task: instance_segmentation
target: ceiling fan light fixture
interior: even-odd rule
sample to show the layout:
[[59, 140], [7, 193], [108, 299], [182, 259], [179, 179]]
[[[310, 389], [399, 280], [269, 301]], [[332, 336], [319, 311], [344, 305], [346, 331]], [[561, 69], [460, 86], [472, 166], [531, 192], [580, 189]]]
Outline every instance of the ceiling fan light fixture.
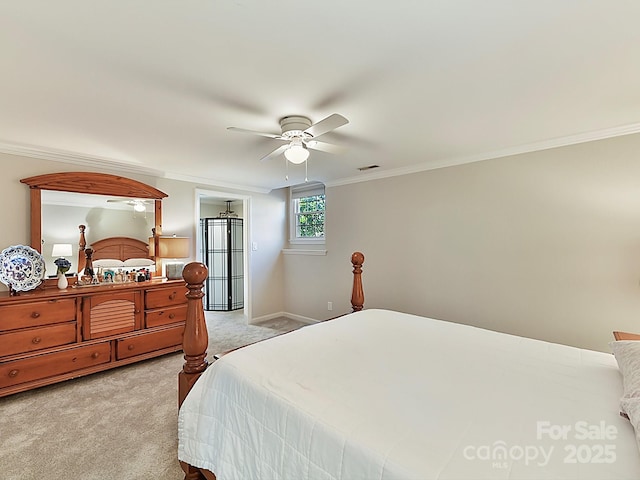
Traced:
[[309, 155], [309, 151], [300, 140], [297, 141], [293, 140], [290, 145], [288, 149], [284, 151], [284, 155], [287, 160], [294, 164], [300, 164], [304, 162], [308, 159]]
[[136, 201], [133, 207], [136, 212], [142, 212], [146, 211], [146, 208], [143, 202]]

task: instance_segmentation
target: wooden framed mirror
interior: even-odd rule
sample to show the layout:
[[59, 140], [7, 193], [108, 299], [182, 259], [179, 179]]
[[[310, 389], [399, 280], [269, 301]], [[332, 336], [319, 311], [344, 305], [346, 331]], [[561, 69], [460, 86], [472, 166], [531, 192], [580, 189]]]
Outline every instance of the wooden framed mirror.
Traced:
[[[30, 190], [30, 211], [31, 215], [30, 224], [30, 246], [42, 254], [43, 247], [43, 220], [42, 216], [43, 208], [42, 203], [43, 191], [69, 192], [73, 193], [149, 200], [153, 201], [153, 210], [154, 214], [153, 223], [155, 243], [162, 232], [162, 199], [169, 195], [151, 186], [135, 180], [120, 176], [102, 173], [84, 172], [61, 172], [36, 176], [22, 179], [21, 182], [29, 186]], [[90, 241], [102, 240], [99, 238], [94, 238]], [[147, 236], [151, 236], [150, 230]]]

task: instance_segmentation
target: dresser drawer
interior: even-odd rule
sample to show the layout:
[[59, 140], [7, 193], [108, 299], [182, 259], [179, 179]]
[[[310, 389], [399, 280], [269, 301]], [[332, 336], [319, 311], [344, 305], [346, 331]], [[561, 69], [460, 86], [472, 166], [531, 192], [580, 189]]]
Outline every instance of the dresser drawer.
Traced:
[[76, 322], [58, 324], [44, 327], [30, 328], [8, 332], [0, 335], [0, 357], [20, 353], [24, 353], [72, 343], [76, 342]]
[[53, 353], [40, 355], [20, 360], [4, 362], [0, 362], [0, 388], [2, 388], [66, 373], [109, 362], [111, 355], [110, 344], [106, 342], [98, 344], [70, 349]]
[[145, 313], [145, 326], [148, 328], [153, 327], [186, 321], [187, 304], [183, 305], [175, 306], [160, 309], [150, 310]]
[[2, 331], [66, 322], [75, 320], [76, 314], [76, 308], [75, 299], [60, 299], [56, 300], [43, 301], [26, 304], [0, 306], [0, 331]]
[[145, 309], [152, 309], [175, 305], [186, 304], [187, 300], [186, 298], [187, 288], [183, 285], [170, 286], [170, 287], [145, 291]]
[[177, 346], [181, 344], [184, 329], [184, 325], [174, 326], [153, 332], [117, 340], [116, 351], [117, 360], [120, 360], [138, 355], [140, 355], [169, 347]]

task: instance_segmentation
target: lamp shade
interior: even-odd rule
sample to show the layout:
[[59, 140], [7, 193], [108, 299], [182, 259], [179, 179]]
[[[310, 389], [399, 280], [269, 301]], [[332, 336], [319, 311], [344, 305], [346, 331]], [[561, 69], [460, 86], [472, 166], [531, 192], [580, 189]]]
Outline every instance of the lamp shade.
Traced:
[[284, 151], [284, 155], [289, 162], [296, 164], [300, 164], [307, 160], [309, 156], [309, 152], [305, 146], [300, 142], [292, 141], [290, 147]]
[[54, 244], [52, 250], [52, 256], [55, 257], [69, 257], [73, 255], [72, 250], [72, 245], [70, 244]]
[[158, 251], [155, 256], [162, 258], [185, 258], [189, 256], [189, 245], [190, 239], [187, 237], [178, 237], [175, 236], [171, 237], [158, 237]]

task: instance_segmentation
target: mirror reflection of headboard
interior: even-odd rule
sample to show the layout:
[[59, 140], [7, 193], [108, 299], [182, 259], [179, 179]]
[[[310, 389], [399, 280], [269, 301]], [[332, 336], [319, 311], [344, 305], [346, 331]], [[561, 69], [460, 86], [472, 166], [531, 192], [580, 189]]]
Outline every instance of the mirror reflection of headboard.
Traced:
[[42, 253], [42, 215], [41, 194], [42, 190], [49, 190], [101, 195], [109, 195], [123, 197], [154, 200], [155, 226], [155, 238], [162, 234], [162, 200], [167, 194], [149, 185], [124, 177], [102, 173], [84, 172], [62, 172], [25, 178], [20, 181], [30, 187], [31, 207], [31, 247]]
[[91, 246], [93, 260], [110, 259], [114, 259], [122, 261], [138, 258], [149, 258], [149, 248], [147, 243], [133, 238], [123, 237], [110, 237], [93, 243]]
[[117, 259], [123, 261], [135, 258], [149, 258], [149, 249], [147, 243], [136, 239], [125, 237], [111, 237], [94, 242], [90, 245], [93, 251], [93, 260], [104, 259]]

